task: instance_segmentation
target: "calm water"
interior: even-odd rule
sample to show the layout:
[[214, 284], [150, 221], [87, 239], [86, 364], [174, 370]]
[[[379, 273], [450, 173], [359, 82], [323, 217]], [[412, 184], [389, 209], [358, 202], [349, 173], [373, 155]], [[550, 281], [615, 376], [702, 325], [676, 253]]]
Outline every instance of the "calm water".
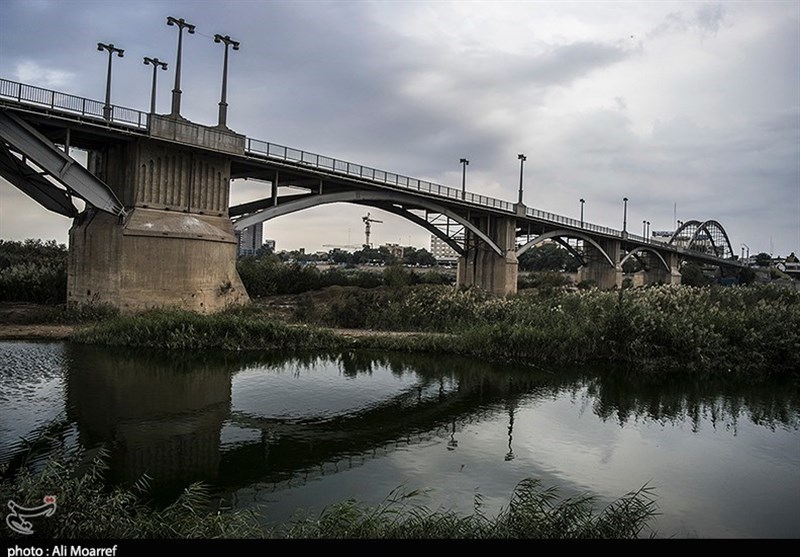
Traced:
[[517, 482], [530, 476], [559, 487], [563, 496], [592, 493], [605, 503], [646, 484], [654, 488], [661, 514], [653, 524], [659, 536], [740, 537], [800, 537], [800, 388], [791, 382], [751, 385], [732, 382], [659, 380], [608, 372], [530, 370], [447, 357], [370, 353], [287, 355], [169, 356], [50, 343], [0, 342], [0, 462], [15, 462], [22, 450], [21, 437], [32, 438], [44, 433], [87, 446], [104, 443], [111, 449], [112, 480], [125, 483], [147, 472], [165, 497], [192, 480], [204, 480], [238, 508], [260, 506], [268, 520], [284, 520], [300, 509], [313, 511], [350, 497], [377, 504], [396, 487], [429, 489], [422, 503], [470, 512], [478, 492], [491, 512], [506, 504]]

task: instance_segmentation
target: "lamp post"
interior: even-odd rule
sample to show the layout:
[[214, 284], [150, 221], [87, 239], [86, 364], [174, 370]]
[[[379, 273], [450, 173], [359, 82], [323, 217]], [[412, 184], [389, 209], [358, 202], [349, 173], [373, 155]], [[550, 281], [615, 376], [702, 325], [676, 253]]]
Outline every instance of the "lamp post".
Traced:
[[528, 158], [523, 154], [518, 154], [518, 158], [520, 161], [520, 173], [519, 188], [518, 203], [521, 205], [523, 202], [523, 169], [524, 163]]
[[647, 231], [646, 238], [649, 243], [650, 233], [650, 225], [651, 225], [650, 221], [647, 221]]
[[120, 57], [124, 57], [124, 49], [116, 48], [113, 43], [111, 44], [97, 43], [97, 50], [100, 51], [106, 50], [108, 53], [107, 77], [106, 84], [105, 103], [103, 109], [103, 118], [107, 120], [111, 120], [111, 105], [110, 101], [111, 89], [111, 74], [113, 53], [116, 53]]
[[[750, 250], [749, 246], [746, 244], [742, 243], [742, 258], [745, 259], [745, 264], [749, 266]], [[746, 254], [747, 252], [746, 260], [745, 257], [745, 247], [747, 251]]]
[[152, 90], [151, 91], [151, 102], [150, 113], [151, 115], [155, 114], [156, 109], [157, 71], [160, 68], [165, 71], [167, 70], [167, 63], [161, 61], [157, 58], [144, 57], [144, 65], [153, 64]]
[[643, 235], [642, 233], [643, 238], [646, 238], [646, 220], [644, 220], [642, 221], [643, 227]]
[[175, 83], [172, 92], [172, 99], [171, 116], [176, 117], [180, 116], [180, 112], [181, 96], [182, 92], [180, 88], [182, 48], [182, 32], [185, 27], [190, 35], [195, 33], [195, 26], [186, 22], [183, 18], [177, 19], [171, 16], [167, 17], [168, 26], [178, 26], [178, 45], [176, 61], [175, 76]]
[[469, 160], [465, 158], [461, 158], [459, 162], [462, 164], [462, 200], [465, 199], [465, 186], [466, 172], [466, 168], [469, 164]]
[[628, 198], [624, 196], [623, 201], [623, 205], [624, 209], [623, 214], [623, 232], [624, 234], [627, 230], [627, 206]]
[[226, 128], [227, 112], [227, 104], [226, 100], [227, 96], [227, 84], [228, 62], [228, 47], [232, 46], [234, 50], [239, 50], [240, 43], [238, 41], [232, 40], [230, 36], [226, 35], [215, 34], [214, 39], [215, 43], [224, 43], [224, 55], [223, 72], [221, 96], [221, 100], [219, 104], [219, 110], [218, 127]]
[[581, 206], [580, 213], [580, 227], [583, 228], [584, 226], [584, 207], [585, 201], [582, 197], [579, 201]]

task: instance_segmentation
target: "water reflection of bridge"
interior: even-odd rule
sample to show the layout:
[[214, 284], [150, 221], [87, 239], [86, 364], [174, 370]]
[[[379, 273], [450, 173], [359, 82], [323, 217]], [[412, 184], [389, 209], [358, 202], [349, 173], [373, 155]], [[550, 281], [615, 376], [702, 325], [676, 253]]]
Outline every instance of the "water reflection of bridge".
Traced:
[[[371, 373], [377, 366], [385, 366], [395, 374], [414, 373], [414, 384], [357, 410], [321, 418], [284, 419], [259, 416], [231, 409], [231, 381], [236, 372], [250, 365], [275, 369], [287, 366], [286, 358], [274, 355], [236, 356], [236, 361], [184, 359], [181, 365], [173, 359], [70, 345], [68, 392], [68, 415], [77, 423], [82, 444], [90, 446], [105, 442], [110, 447], [112, 478], [116, 481], [132, 481], [146, 473], [158, 484], [177, 484], [200, 480], [209, 481], [226, 490], [248, 485], [258, 489], [275, 490], [363, 464], [405, 446], [454, 435], [464, 424], [477, 421], [505, 406], [513, 406], [519, 398], [551, 381], [539, 373], [494, 369], [495, 373], [486, 373], [491, 364], [460, 361], [456, 373], [453, 362], [442, 364], [430, 358], [411, 355], [378, 356], [367, 353], [351, 353], [331, 357], [345, 374]], [[309, 367], [320, 360], [317, 356], [291, 358], [291, 365]], [[224, 431], [241, 440], [226, 441]]]

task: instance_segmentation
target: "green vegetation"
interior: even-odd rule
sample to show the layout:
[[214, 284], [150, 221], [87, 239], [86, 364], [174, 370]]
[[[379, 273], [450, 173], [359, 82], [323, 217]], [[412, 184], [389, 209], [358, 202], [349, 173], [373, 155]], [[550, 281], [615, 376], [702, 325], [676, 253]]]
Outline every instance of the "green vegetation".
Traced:
[[45, 242], [30, 239], [23, 242], [0, 240], [0, 301], [31, 302], [35, 303], [54, 304], [66, 302], [67, 288], [67, 268], [68, 254], [66, 246], [52, 240]]
[[382, 504], [372, 507], [349, 500], [326, 509], [317, 517], [303, 517], [280, 526], [264, 527], [255, 512], [218, 508], [214, 510], [208, 490], [200, 484], [189, 485], [174, 503], [160, 509], [147, 503], [148, 482], [146, 477], [131, 486], [107, 487], [103, 479], [108, 455], [100, 449], [93, 455], [81, 450], [69, 454], [61, 447], [39, 470], [27, 464], [13, 473], [1, 468], [0, 500], [36, 507], [48, 495], [57, 495], [57, 510], [51, 517], [34, 519], [36, 537], [67, 539], [189, 538], [357, 538], [363, 539], [504, 538], [508, 539], [533, 538], [637, 538], [652, 533], [649, 524], [658, 512], [651, 490], [644, 488], [626, 495], [598, 511], [596, 498], [588, 496], [559, 500], [556, 488], [545, 488], [538, 480], [524, 480], [514, 489], [509, 505], [496, 516], [486, 516], [477, 497], [475, 513], [466, 515], [444, 510], [433, 511], [418, 502], [421, 492], [393, 492]]
[[[159, 310], [133, 316], [118, 317], [72, 335], [76, 342], [176, 349], [290, 349], [371, 348], [460, 354], [498, 361], [510, 361], [540, 366], [605, 362], [646, 371], [730, 374], [799, 374], [800, 368], [800, 291], [774, 286], [693, 288], [669, 286], [617, 291], [586, 290], [497, 298], [478, 290], [431, 286], [363, 289], [339, 287], [298, 296], [293, 318], [304, 325], [286, 324], [268, 316], [256, 305], [208, 316], [173, 310]], [[380, 331], [417, 331], [419, 336], [371, 335], [355, 338], [343, 337], [315, 326], [358, 328]]]
[[406, 268], [396, 263], [376, 272], [336, 267], [322, 271], [313, 265], [306, 265], [296, 262], [283, 263], [277, 256], [267, 256], [257, 257], [245, 257], [238, 260], [237, 269], [249, 295], [255, 299], [274, 295], [295, 294], [317, 290], [331, 286], [355, 286], [363, 288], [373, 288], [383, 285], [395, 286], [417, 284], [451, 284], [455, 281], [453, 275], [434, 270], [419, 272]]
[[172, 310], [154, 310], [135, 315], [115, 317], [97, 326], [75, 332], [70, 339], [76, 342], [114, 346], [146, 347], [176, 350], [239, 350], [256, 349], [277, 350], [302, 348], [311, 350], [333, 348], [340, 342], [332, 332], [304, 326], [294, 326], [255, 316], [247, 307], [211, 315], [201, 315], [190, 311]]

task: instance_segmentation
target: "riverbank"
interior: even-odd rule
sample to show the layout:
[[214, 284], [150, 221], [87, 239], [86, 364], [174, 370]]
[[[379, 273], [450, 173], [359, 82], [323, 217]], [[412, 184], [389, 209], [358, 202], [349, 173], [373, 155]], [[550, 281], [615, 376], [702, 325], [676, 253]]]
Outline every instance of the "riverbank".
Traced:
[[557, 289], [523, 293], [507, 298], [497, 298], [476, 290], [460, 290], [444, 286], [416, 286], [397, 288], [334, 287], [277, 300], [269, 299], [209, 316], [173, 310], [158, 310], [130, 316], [113, 316], [107, 311], [98, 312], [95, 320], [83, 314], [62, 326], [57, 323], [27, 324], [8, 324], [0, 329], [0, 336], [29, 334], [36, 338], [59, 338], [66, 333], [72, 342], [178, 350], [237, 350], [366, 348], [464, 355], [494, 361], [505, 361], [543, 366], [593, 363], [609, 363], [642, 371], [799, 376], [800, 372], [800, 292], [772, 286], [699, 288], [670, 286], [616, 291], [566, 291]]

